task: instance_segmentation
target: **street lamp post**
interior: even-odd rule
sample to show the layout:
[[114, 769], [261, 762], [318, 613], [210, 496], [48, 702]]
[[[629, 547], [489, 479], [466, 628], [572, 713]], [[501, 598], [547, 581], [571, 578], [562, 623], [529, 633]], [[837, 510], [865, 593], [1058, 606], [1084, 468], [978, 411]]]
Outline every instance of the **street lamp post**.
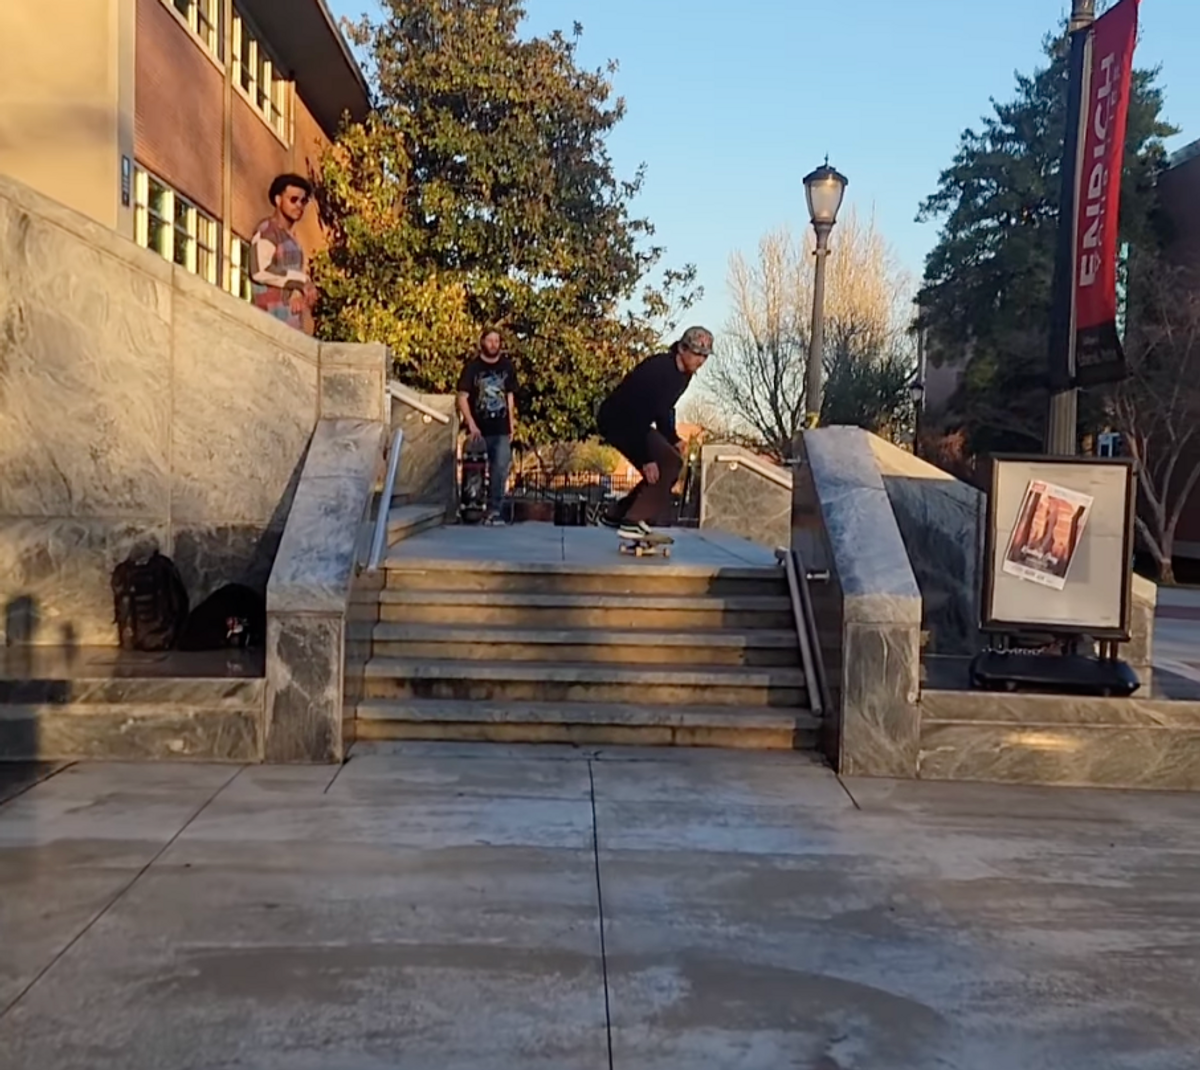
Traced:
[[806, 381], [806, 428], [816, 428], [819, 423], [822, 398], [825, 262], [829, 252], [828, 240], [837, 218], [849, 180], [829, 165], [827, 157], [825, 163], [803, 179], [812, 224], [816, 235], [815, 268], [811, 336]]
[[[1068, 127], [1065, 140], [1060, 182], [1060, 213], [1057, 258], [1053, 283], [1055, 320], [1051, 325], [1052, 339], [1052, 360], [1063, 360], [1068, 371], [1073, 372], [1075, 343], [1073, 315], [1069, 311], [1073, 300], [1075, 231], [1071, 213], [1066, 213], [1066, 206], [1073, 203], [1076, 168], [1081, 139], [1080, 107], [1084, 61], [1084, 41], [1081, 33], [1095, 21], [1095, 0], [1073, 0], [1069, 28], [1071, 35], [1071, 77], [1074, 91], [1068, 104]], [[1068, 456], [1077, 453], [1078, 417], [1078, 388], [1066, 383], [1061, 389], [1052, 390], [1049, 401], [1045, 443], [1047, 454]]]
[[922, 378], [918, 375], [909, 386], [910, 396], [914, 407], [913, 450], [914, 456], [920, 457], [920, 446], [921, 418], [924, 405], [925, 385]]

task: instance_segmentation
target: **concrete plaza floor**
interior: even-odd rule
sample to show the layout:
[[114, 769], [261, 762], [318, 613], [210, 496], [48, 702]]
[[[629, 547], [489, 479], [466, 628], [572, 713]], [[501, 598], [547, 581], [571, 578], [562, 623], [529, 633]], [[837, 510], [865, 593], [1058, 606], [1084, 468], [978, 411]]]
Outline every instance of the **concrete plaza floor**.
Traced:
[[425, 531], [390, 548], [386, 559], [389, 564], [410, 567], [469, 564], [475, 567], [496, 564], [607, 570], [667, 569], [671, 570], [774, 567], [778, 564], [771, 549], [720, 531], [679, 528], [665, 529], [675, 540], [669, 560], [656, 556], [636, 560], [620, 553], [617, 531], [602, 527], [560, 527], [545, 522], [493, 526], [449, 525]]
[[408, 745], [359, 749], [342, 768], [98, 764], [5, 770], [0, 817], [0, 1065], [6, 1070], [216, 1070], [508, 1070], [518, 1068], [901, 1070], [1190, 1070], [1200, 1063], [1200, 796], [846, 780], [798, 755]]

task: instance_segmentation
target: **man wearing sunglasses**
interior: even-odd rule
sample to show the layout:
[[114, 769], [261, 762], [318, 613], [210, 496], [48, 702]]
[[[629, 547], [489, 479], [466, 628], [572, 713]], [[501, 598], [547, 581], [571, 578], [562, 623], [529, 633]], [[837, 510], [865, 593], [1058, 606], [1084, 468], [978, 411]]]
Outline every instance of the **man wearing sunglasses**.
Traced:
[[258, 225], [251, 240], [251, 275], [252, 304], [288, 325], [309, 334], [313, 333], [312, 309], [318, 293], [306, 273], [304, 252], [293, 232], [302, 218], [312, 195], [312, 187], [308, 180], [296, 174], [283, 174], [275, 178], [269, 189], [269, 199], [274, 208], [273, 214]]

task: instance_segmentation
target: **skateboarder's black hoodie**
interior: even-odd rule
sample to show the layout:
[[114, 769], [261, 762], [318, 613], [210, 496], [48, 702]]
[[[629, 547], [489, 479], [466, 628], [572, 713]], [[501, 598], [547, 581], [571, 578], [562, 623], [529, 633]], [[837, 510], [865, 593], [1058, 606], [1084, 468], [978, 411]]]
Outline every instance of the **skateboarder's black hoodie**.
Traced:
[[601, 436], [641, 470], [651, 458], [646, 438], [653, 425], [672, 447], [678, 443], [674, 407], [690, 383], [691, 375], [679, 369], [674, 345], [669, 351], [649, 357], [629, 372], [601, 405], [596, 417]]

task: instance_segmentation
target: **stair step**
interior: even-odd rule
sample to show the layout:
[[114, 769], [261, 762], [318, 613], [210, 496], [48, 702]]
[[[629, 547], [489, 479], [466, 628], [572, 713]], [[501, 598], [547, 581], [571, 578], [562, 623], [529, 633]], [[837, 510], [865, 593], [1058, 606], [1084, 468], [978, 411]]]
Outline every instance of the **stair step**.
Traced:
[[711, 665], [793, 666], [799, 658], [795, 633], [785, 630], [755, 629], [716, 631], [652, 631], [636, 629], [568, 628], [543, 629], [481, 627], [384, 622], [374, 625], [371, 635], [375, 657], [436, 658], [462, 660], [486, 660], [673, 664], [680, 651], [696, 651], [693, 656]]
[[692, 628], [750, 628], [787, 629], [793, 625], [790, 599], [782, 596], [689, 596], [539, 593], [478, 591], [402, 590], [387, 588], [380, 592], [378, 610], [381, 620], [414, 623], [506, 624], [527, 626], [659, 629]]
[[364, 686], [367, 698], [420, 698], [525, 701], [621, 703], [636, 702], [654, 705], [726, 705], [799, 707], [804, 701], [805, 674], [797, 668], [774, 668], [662, 666], [536, 662], [436, 660], [374, 657], [366, 664]]
[[675, 565], [615, 564], [602, 567], [561, 562], [522, 563], [395, 558], [385, 563], [388, 587], [399, 590], [484, 591], [535, 594], [564, 594], [603, 593], [642, 596], [654, 595], [731, 596], [738, 595], [787, 596], [786, 580], [781, 569], [766, 567], [726, 567]]
[[367, 700], [357, 705], [356, 738], [362, 740], [410, 739], [472, 741], [566, 743], [597, 745], [673, 745], [765, 749], [815, 748], [820, 725], [819, 719], [804, 711], [765, 709], [744, 710], [702, 705], [649, 707], [641, 704], [524, 702], [503, 704], [473, 701], [409, 699], [399, 701]]
[[445, 506], [426, 504], [405, 504], [392, 507], [388, 512], [387, 541], [389, 546], [420, 533], [443, 524], [445, 517]]

